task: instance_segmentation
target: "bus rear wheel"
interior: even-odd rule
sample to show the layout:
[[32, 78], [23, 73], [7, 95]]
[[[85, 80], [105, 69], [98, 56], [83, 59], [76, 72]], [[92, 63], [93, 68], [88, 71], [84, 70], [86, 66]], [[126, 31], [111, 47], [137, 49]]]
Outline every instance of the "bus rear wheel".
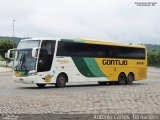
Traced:
[[55, 86], [59, 88], [60, 87], [65, 87], [67, 79], [67, 78], [65, 74], [59, 74], [57, 78]]
[[35, 84], [40, 88], [44, 88], [46, 84]]
[[124, 85], [126, 82], [126, 77], [125, 73], [120, 73], [118, 77], [118, 84], [120, 85]]
[[129, 73], [126, 80], [126, 83], [130, 85], [132, 84], [134, 80], [134, 76], [133, 73]]

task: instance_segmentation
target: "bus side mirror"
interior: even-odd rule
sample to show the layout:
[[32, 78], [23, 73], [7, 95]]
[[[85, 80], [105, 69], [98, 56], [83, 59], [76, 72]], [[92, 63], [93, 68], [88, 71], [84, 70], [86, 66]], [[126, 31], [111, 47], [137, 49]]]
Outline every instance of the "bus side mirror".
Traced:
[[17, 50], [13, 49], [9, 49], [7, 52], [6, 54], [5, 52], [5, 58], [7, 58], [11, 60], [14, 60], [15, 56], [15, 51]]
[[40, 48], [33, 48], [32, 51], [32, 56], [33, 58], [37, 58], [38, 56], [38, 52]]

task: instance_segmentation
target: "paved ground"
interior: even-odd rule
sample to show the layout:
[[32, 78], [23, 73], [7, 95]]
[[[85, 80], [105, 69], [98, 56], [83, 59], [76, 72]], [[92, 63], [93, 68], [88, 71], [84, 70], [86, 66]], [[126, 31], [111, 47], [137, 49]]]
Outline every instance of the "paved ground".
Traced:
[[109, 85], [101, 86], [96, 83], [85, 84], [83, 83], [68, 85], [64, 88], [56, 88], [53, 86], [49, 86], [44, 89], [38, 89], [35, 85], [21, 84], [14, 83], [11, 76], [12, 73], [6, 72], [8, 73], [0, 73], [0, 113], [35, 113], [33, 114], [40, 113], [71, 113], [75, 114], [86, 113], [84, 114], [91, 113], [93, 114], [98, 113], [115, 113], [119, 114], [124, 113], [137, 113], [141, 114], [145, 113], [154, 114], [160, 114], [160, 69], [150, 68], [149, 67], [148, 80], [134, 82], [134, 85]]
[[9, 72], [14, 71], [10, 68], [0, 67], [0, 73]]
[[[6, 72], [10, 72], [13, 71], [11, 68], [7, 67], [8, 68], [5, 67], [0, 67], [0, 71], [0, 73], [4, 72], [2, 73]], [[6, 62], [7, 61], [0, 61], [0, 65], [1, 66], [1, 65], [6, 66]], [[12, 65], [13, 67], [13, 62], [11, 62], [8, 64], [7, 65], [11, 67]]]

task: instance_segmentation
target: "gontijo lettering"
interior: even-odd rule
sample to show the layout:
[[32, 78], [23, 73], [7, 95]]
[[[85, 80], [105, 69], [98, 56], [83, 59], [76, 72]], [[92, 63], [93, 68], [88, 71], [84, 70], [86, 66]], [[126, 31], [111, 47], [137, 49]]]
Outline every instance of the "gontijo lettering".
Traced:
[[104, 60], [106, 59], [102, 60], [102, 64], [105, 65], [127, 65], [128, 64], [127, 60]]

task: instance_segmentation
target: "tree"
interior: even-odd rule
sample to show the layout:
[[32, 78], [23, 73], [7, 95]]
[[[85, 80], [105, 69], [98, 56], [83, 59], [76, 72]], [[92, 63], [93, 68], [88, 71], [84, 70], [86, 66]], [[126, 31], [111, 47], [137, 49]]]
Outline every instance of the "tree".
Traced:
[[160, 66], [160, 51], [159, 53], [156, 49], [152, 49], [151, 52], [148, 53], [148, 65], [151, 66]]
[[5, 57], [5, 53], [9, 50], [7, 49], [12, 49], [14, 45], [14, 47], [16, 47], [16, 43], [9, 39], [3, 38], [1, 38], [0, 41], [0, 54], [4, 59]]
[[157, 57], [158, 65], [160, 68], [160, 53], [159, 51]]

